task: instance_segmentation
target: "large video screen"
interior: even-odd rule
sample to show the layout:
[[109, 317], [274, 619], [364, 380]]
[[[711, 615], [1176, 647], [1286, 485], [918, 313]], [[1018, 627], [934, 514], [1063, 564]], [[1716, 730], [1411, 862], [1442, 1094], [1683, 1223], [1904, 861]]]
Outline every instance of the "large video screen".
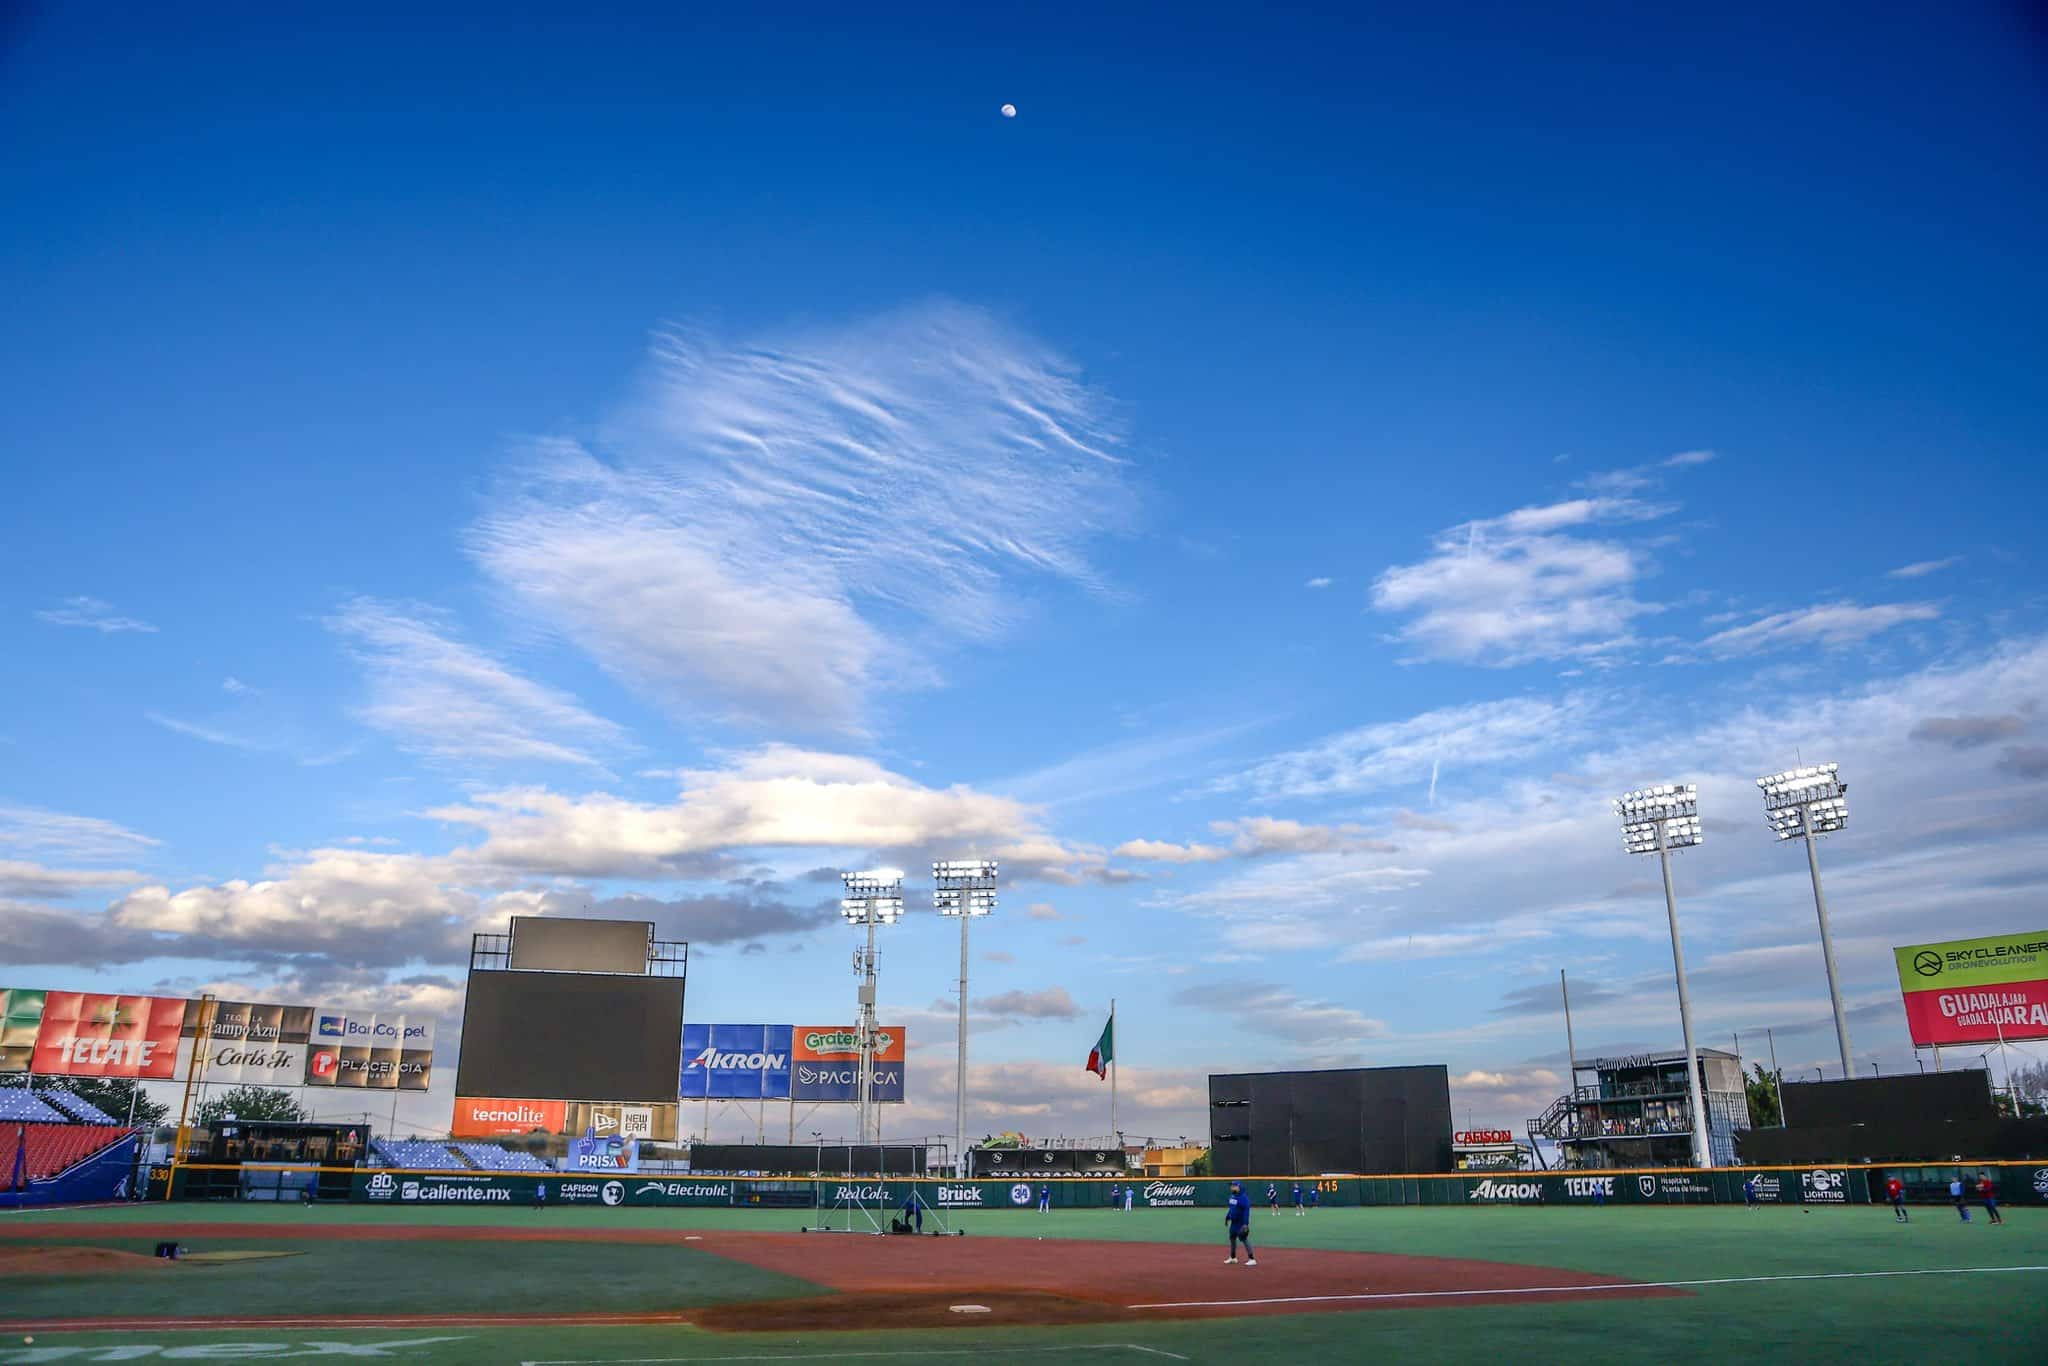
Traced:
[[470, 972], [456, 1085], [458, 1095], [604, 1101], [675, 1101], [680, 1061], [685, 978], [657, 977], [499, 970]]
[[516, 916], [511, 918], [511, 967], [517, 969], [645, 975], [649, 959], [652, 928], [647, 922]]

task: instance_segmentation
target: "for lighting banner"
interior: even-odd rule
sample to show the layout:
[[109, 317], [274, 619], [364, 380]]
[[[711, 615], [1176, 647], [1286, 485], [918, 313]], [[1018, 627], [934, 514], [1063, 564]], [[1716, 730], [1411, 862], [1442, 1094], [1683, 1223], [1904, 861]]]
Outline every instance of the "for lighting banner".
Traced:
[[46, 995], [35, 1044], [32, 1071], [45, 1075], [134, 1078], [168, 1080], [176, 1074], [179, 1041], [188, 1002], [184, 999], [51, 991]]
[[1895, 957], [1911, 1038], [1916, 1046], [1994, 1043], [2048, 1037], [2048, 931], [1895, 948]]

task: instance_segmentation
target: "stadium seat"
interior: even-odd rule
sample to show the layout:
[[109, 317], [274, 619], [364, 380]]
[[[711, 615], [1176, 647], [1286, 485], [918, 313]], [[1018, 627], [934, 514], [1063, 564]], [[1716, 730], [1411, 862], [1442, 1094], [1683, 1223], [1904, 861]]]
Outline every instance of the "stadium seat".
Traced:
[[26, 1178], [40, 1180], [59, 1174], [81, 1160], [126, 1137], [128, 1130], [104, 1125], [83, 1125], [60, 1122], [0, 1125], [0, 1186], [12, 1180], [17, 1151], [24, 1136], [26, 1141]]
[[67, 1090], [54, 1089], [38, 1093], [39, 1098], [52, 1107], [62, 1111], [67, 1117], [83, 1123], [99, 1125], [124, 1123], [121, 1119], [108, 1114], [93, 1104]]
[[40, 1096], [19, 1088], [0, 1089], [0, 1121], [61, 1124], [68, 1122], [68, 1116], [44, 1102]]

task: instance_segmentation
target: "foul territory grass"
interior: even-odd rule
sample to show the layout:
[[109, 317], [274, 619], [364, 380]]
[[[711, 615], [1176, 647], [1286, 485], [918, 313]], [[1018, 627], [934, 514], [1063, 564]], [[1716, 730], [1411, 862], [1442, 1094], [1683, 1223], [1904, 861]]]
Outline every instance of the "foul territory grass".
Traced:
[[[1050, 1329], [723, 1335], [685, 1327], [264, 1331], [40, 1335], [33, 1349], [0, 1335], [0, 1362], [64, 1359], [37, 1351], [53, 1347], [341, 1342], [365, 1346], [435, 1337], [456, 1339], [391, 1350], [390, 1360], [473, 1362], [763, 1359], [932, 1362], [1160, 1361], [1165, 1351], [1194, 1362], [1503, 1359], [1722, 1361], [1735, 1354], [1770, 1360], [1959, 1362], [2048, 1360], [2048, 1271], [1764, 1281], [1694, 1287], [1686, 1297], [1537, 1304], [1481, 1298], [1452, 1307]], [[2048, 1266], [2048, 1213], [2012, 1210], [2004, 1227], [1960, 1223], [1947, 1208], [1919, 1208], [1902, 1228], [1884, 1208], [1787, 1209], [1366, 1209], [1255, 1217], [1262, 1265], [1243, 1271], [1241, 1295], [1286, 1296], [1288, 1251], [1308, 1247], [1477, 1258], [1659, 1281]], [[0, 1280], [0, 1319], [73, 1314], [644, 1310], [815, 1293], [807, 1284], [683, 1248], [644, 1245], [279, 1240], [305, 1256], [164, 1277]], [[803, 1213], [708, 1210], [383, 1209], [362, 1207], [148, 1206], [60, 1215], [76, 1239], [97, 1242], [92, 1226], [148, 1215], [197, 1248], [262, 1246], [248, 1237], [214, 1238], [207, 1227], [225, 1222], [316, 1224], [794, 1230]], [[978, 1236], [1215, 1243], [1220, 1258], [1221, 1211], [968, 1212], [959, 1255], [973, 1257]]]

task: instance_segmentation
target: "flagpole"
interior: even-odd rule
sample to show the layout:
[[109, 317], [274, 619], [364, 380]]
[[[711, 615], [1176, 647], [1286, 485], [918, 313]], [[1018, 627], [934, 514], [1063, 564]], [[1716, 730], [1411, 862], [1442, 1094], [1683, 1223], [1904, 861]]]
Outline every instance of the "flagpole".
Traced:
[[1117, 1126], [1117, 1071], [1116, 1054], [1119, 1050], [1116, 1046], [1115, 1028], [1116, 1010], [1115, 998], [1112, 998], [1110, 1018], [1111, 1056], [1109, 1061], [1111, 1088], [1111, 1135], [1113, 1142], [1120, 1143]]

